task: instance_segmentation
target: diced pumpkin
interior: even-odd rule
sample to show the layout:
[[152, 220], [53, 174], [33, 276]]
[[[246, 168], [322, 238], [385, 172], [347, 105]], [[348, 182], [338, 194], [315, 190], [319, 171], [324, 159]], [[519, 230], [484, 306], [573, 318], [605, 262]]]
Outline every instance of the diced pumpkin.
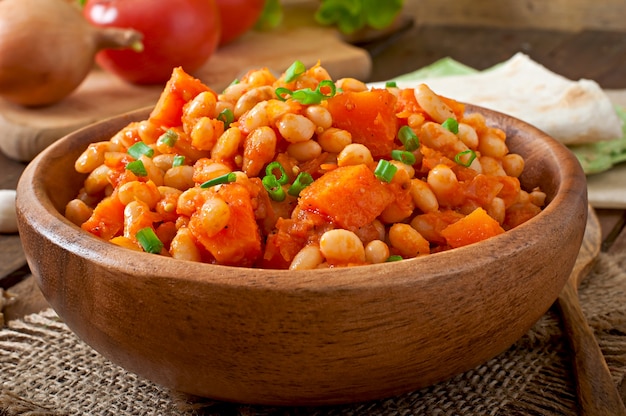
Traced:
[[488, 205], [502, 190], [504, 188], [504, 184], [497, 177], [480, 174], [478, 174], [471, 180], [464, 183], [464, 192], [467, 199], [477, 202], [479, 205], [484, 206]]
[[351, 133], [353, 142], [363, 144], [369, 148], [374, 158], [387, 157], [393, 149], [397, 130], [396, 105], [396, 97], [386, 89], [374, 89], [360, 92], [346, 92], [336, 95], [328, 100], [328, 109], [332, 116], [334, 127], [346, 130]]
[[479, 207], [469, 214], [443, 229], [441, 233], [448, 245], [454, 248], [460, 247], [484, 240], [491, 237], [498, 235], [505, 232], [498, 222], [486, 213], [484, 209]]
[[397, 116], [400, 118], [407, 118], [411, 114], [425, 114], [424, 110], [419, 106], [415, 97], [414, 89], [410, 88], [400, 89], [399, 94], [397, 100], [396, 108]]
[[458, 120], [462, 119], [464, 115], [465, 110], [465, 106], [463, 103], [451, 98], [443, 96], [439, 96], [442, 101], [452, 110]]
[[388, 204], [394, 200], [394, 195], [374, 174], [365, 164], [340, 167], [329, 172], [314, 182], [300, 193], [299, 206], [302, 210], [317, 212], [328, 217], [333, 222], [342, 228], [353, 230], [368, 224], [378, 217]]
[[124, 225], [124, 206], [115, 195], [104, 198], [94, 209], [90, 218], [82, 224], [81, 228], [89, 232], [106, 240], [109, 240], [122, 234]]
[[194, 98], [200, 93], [204, 91], [213, 91], [199, 80], [186, 73], [181, 67], [173, 68], [172, 76], [168, 81], [148, 119], [156, 125], [162, 127], [167, 128], [181, 125], [182, 121], [183, 109], [184, 104]]
[[217, 193], [228, 205], [231, 211], [229, 219], [225, 227], [214, 235], [209, 236], [200, 225], [199, 213], [195, 213], [190, 217], [189, 228], [200, 244], [207, 249], [219, 264], [248, 267], [252, 267], [262, 253], [260, 234], [249, 193], [245, 187], [234, 182], [221, 186]]
[[501, 190], [497, 196], [503, 199], [504, 203], [507, 208], [514, 204], [518, 201], [521, 189], [521, 185], [519, 179], [515, 177], [505, 176], [499, 176], [495, 177], [503, 186]]
[[276, 232], [269, 235], [267, 239], [263, 261], [263, 267], [274, 268], [288, 268], [295, 255], [308, 243], [318, 241], [321, 235], [326, 230], [330, 228], [325, 219], [315, 212], [305, 211], [296, 208], [293, 213], [293, 218], [278, 218], [276, 225]]
[[445, 245], [446, 241], [441, 233], [446, 227], [462, 218], [463, 215], [453, 210], [447, 209], [437, 211], [429, 212], [415, 216], [411, 223], [411, 225], [419, 231], [422, 236], [432, 243], [438, 245]]

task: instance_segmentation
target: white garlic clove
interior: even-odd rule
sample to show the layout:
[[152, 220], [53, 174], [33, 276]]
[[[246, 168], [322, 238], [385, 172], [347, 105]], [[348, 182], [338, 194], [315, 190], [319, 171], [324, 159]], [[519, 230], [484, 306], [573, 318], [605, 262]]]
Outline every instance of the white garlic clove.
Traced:
[[0, 233], [18, 233], [16, 207], [16, 191], [9, 189], [0, 189]]

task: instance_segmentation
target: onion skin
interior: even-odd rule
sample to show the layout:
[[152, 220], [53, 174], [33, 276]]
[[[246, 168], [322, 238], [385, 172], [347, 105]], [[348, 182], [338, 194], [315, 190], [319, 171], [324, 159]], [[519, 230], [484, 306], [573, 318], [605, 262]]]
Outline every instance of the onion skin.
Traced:
[[131, 29], [97, 28], [89, 24], [77, 8], [63, 0], [0, 0], [0, 97], [16, 104], [28, 107], [46, 106], [59, 102], [71, 93], [81, 84], [93, 67], [95, 54], [101, 49], [130, 47], [140, 42], [141, 34]]

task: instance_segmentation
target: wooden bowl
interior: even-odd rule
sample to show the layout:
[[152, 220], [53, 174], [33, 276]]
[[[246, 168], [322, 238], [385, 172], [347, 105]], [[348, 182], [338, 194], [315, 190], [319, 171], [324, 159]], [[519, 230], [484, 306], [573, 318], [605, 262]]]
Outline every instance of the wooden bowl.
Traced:
[[66, 220], [62, 214], [65, 204], [75, 196], [85, 177], [74, 171], [74, 161], [90, 142], [105, 140], [129, 122], [147, 118], [148, 108], [87, 127], [63, 138], [34, 158], [18, 184], [17, 210], [22, 242], [31, 268], [45, 297], [63, 320], [84, 341], [113, 362], [156, 383], [186, 393], [227, 401], [277, 405], [319, 405], [369, 400], [411, 391], [443, 380], [481, 364], [512, 346], [549, 308], [566, 282], [580, 248], [587, 217], [586, 179], [575, 157], [563, 146], [535, 128], [511, 117], [469, 105], [467, 111], [484, 113], [488, 122], [506, 131], [509, 148], [525, 157], [527, 164], [521, 180], [527, 190], [539, 185], [547, 194], [549, 203], [540, 215], [513, 230], [483, 242], [420, 258], [371, 266], [305, 271], [260, 270], [193, 263], [124, 249], [90, 235]]

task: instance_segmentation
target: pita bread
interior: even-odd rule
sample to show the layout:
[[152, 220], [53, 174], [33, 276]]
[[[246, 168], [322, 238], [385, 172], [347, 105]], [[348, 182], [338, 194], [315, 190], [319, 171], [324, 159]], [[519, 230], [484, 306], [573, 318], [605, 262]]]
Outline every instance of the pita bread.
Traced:
[[584, 79], [573, 81], [554, 73], [531, 59], [526, 54], [518, 53], [508, 60], [489, 70], [471, 74], [408, 80], [404, 78], [397, 81], [399, 87], [409, 88], [423, 82], [438, 94], [461, 101], [478, 105], [508, 114], [530, 123], [565, 144], [575, 144], [590, 143], [614, 139], [622, 136], [621, 122], [610, 99], [595, 81]]

